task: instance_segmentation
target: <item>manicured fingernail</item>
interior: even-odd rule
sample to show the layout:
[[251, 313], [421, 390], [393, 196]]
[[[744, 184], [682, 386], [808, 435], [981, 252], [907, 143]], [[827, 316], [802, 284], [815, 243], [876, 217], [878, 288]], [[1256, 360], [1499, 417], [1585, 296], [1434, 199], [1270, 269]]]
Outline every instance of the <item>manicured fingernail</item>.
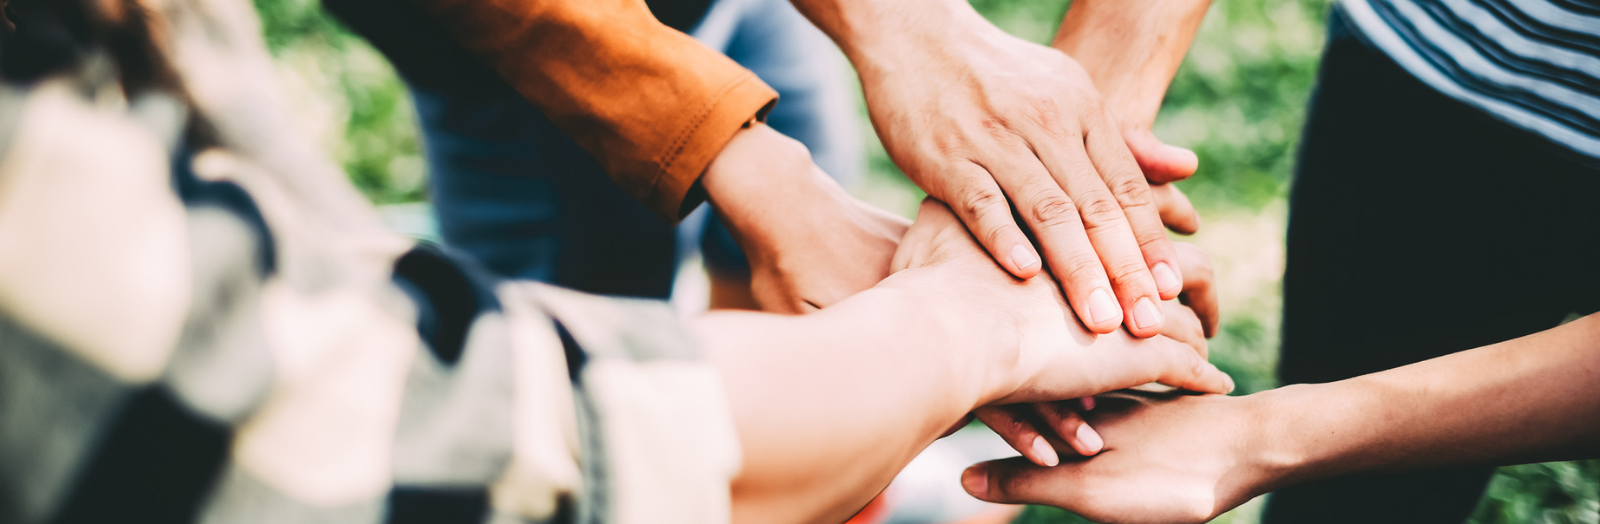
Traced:
[[1119, 307], [1108, 292], [1103, 288], [1093, 290], [1089, 298], [1089, 307], [1093, 323], [1100, 324], [1120, 319], [1122, 313]]
[[1166, 262], [1162, 262], [1155, 265], [1151, 270], [1158, 289], [1163, 293], [1180, 290], [1181, 286], [1181, 281], [1177, 275]]
[[1163, 320], [1163, 316], [1159, 309], [1150, 298], [1146, 297], [1138, 300], [1134, 307], [1134, 319], [1137, 325], [1142, 329], [1148, 329], [1158, 326]]
[[1095, 406], [1095, 401], [1094, 397], [1083, 397], [1079, 399], [1083, 410], [1088, 411], [1092, 411]]
[[1032, 444], [1032, 450], [1041, 463], [1048, 467], [1056, 466], [1059, 462], [1059, 458], [1054, 450], [1046, 441], [1042, 436], [1036, 436]]
[[1079, 441], [1089, 453], [1091, 455], [1098, 453], [1102, 449], [1104, 444], [1102, 438], [1087, 424], [1081, 424], [1076, 431], [1076, 436]]
[[987, 466], [979, 464], [969, 468], [963, 473], [961, 480], [962, 485], [967, 492], [973, 496], [981, 499], [987, 494], [988, 484], [987, 478], [988, 476]]
[[1011, 251], [1011, 257], [1015, 265], [1019, 269], [1025, 269], [1031, 267], [1039, 262], [1039, 258], [1029, 249], [1022, 245], [1015, 245]]

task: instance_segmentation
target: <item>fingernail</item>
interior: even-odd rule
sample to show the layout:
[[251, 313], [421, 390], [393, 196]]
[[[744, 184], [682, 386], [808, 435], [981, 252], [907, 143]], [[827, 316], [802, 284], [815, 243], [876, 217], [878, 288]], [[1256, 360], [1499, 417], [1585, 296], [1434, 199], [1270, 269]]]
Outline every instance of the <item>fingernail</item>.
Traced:
[[[1235, 389], [1235, 384], [1234, 380], [1230, 376], [1225, 373], [1223, 373], [1226, 385], [1226, 389], [1225, 394], [1232, 393]], [[1222, 371], [1218, 370], [1219, 374]], [[1212, 367], [1215, 369], [1215, 366]]]
[[1032, 444], [1032, 450], [1040, 461], [1047, 467], [1052, 467], [1059, 464], [1059, 458], [1054, 450], [1046, 441], [1042, 436], [1036, 436]]
[[986, 497], [988, 486], [988, 473], [986, 465], [976, 465], [969, 468], [963, 473], [961, 481], [963, 487], [970, 494], [980, 499]]
[[1089, 307], [1093, 323], [1100, 324], [1120, 319], [1122, 313], [1119, 307], [1108, 292], [1103, 288], [1093, 290], [1089, 298]]
[[1163, 320], [1163, 315], [1150, 298], [1145, 297], [1138, 300], [1134, 307], [1134, 319], [1137, 325], [1142, 329], [1148, 329], [1159, 325]]
[[1159, 290], [1164, 293], [1176, 290], [1181, 287], [1181, 281], [1177, 275], [1166, 262], [1162, 262], [1155, 265], [1151, 270], [1156, 284]]
[[1025, 269], [1031, 267], [1039, 262], [1039, 258], [1030, 250], [1022, 245], [1017, 245], [1012, 248], [1010, 255], [1015, 265], [1018, 269]]
[[1083, 397], [1079, 399], [1082, 407], [1085, 411], [1092, 411], [1095, 406], [1095, 401], [1094, 397]]
[[1104, 444], [1102, 438], [1087, 424], [1081, 424], [1076, 431], [1076, 436], [1079, 441], [1089, 453], [1091, 455], [1098, 453], [1102, 449]]

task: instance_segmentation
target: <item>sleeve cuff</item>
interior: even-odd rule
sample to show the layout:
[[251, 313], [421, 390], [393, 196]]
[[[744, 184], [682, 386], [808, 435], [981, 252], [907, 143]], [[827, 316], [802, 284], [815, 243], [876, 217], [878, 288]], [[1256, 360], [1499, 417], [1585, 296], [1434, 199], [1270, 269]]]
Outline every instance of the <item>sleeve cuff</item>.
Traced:
[[754, 122], [763, 121], [777, 101], [778, 94], [752, 73], [746, 72], [728, 84], [712, 102], [676, 132], [669, 148], [655, 160], [658, 170], [654, 181], [642, 199], [646, 205], [670, 222], [676, 223], [705, 200], [704, 191], [696, 189], [700, 177], [736, 132]]

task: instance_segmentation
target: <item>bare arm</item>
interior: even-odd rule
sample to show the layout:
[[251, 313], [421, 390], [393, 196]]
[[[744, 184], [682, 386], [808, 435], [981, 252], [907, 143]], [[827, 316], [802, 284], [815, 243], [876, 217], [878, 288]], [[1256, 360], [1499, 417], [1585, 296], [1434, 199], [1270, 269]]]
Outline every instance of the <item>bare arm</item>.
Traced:
[[1272, 418], [1269, 431], [1281, 435], [1280, 441], [1291, 445], [1269, 456], [1282, 464], [1270, 477], [1274, 484], [1359, 471], [1410, 469], [1451, 465], [1520, 463], [1596, 456], [1600, 451], [1600, 316], [1592, 315], [1561, 327], [1491, 346], [1323, 386], [1286, 388], [1263, 398], [1265, 411], [1285, 415]]
[[985, 463], [971, 468], [963, 479], [969, 490], [986, 501], [1052, 503], [1094, 519], [1121, 522], [1201, 522], [1277, 487], [1343, 474], [1463, 465], [1509, 464], [1600, 455], [1600, 316], [1591, 316], [1553, 330], [1400, 368], [1328, 384], [1292, 386], [1245, 397], [1204, 396], [1135, 404], [1127, 409], [1091, 413], [1090, 420], [1105, 437], [1108, 449], [1096, 458], [1048, 471], [1015, 461]]
[[1231, 388], [1229, 380], [1186, 345], [1162, 336], [1140, 341], [1121, 333], [1097, 336], [1082, 329], [1070, 315], [1054, 282], [1046, 277], [1018, 282], [993, 263], [943, 204], [929, 202], [894, 258], [900, 271], [876, 287], [811, 315], [790, 317], [753, 313], [712, 313], [690, 324], [723, 375], [744, 454], [743, 469], [733, 485], [735, 522], [838, 522], [846, 519], [884, 488], [903, 465], [979, 405], [1073, 398], [1157, 380], [1179, 387], [1218, 392]]
[[1110, 108], [1127, 122], [1147, 129], [1154, 120], [1168, 86], [1182, 61], [1209, 5], [1211, 0], [1075, 0], [1071, 5], [1051, 46], [1077, 59], [1088, 73]]

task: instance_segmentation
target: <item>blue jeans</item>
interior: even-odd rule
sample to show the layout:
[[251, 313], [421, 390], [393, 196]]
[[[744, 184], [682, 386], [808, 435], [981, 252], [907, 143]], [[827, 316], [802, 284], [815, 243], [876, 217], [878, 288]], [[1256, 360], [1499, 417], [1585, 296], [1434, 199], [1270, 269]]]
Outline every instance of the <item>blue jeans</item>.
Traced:
[[[748, 272], [748, 266], [726, 229], [702, 209], [684, 221], [682, 232], [661, 221], [609, 179], [595, 160], [550, 123], [540, 112], [503, 82], [480, 80], [469, 89], [454, 85], [437, 87], [409, 78], [422, 130], [430, 169], [430, 190], [442, 237], [447, 244], [473, 256], [490, 269], [506, 276], [533, 279], [594, 293], [668, 298], [681, 251], [679, 238], [698, 239], [708, 268], [719, 273]], [[804, 143], [824, 170], [846, 183], [860, 175], [863, 163], [856, 111], [844, 62], [829, 40], [783, 0], [718, 0], [691, 34], [747, 67], [780, 92], [780, 101], [767, 120], [773, 128]]]

